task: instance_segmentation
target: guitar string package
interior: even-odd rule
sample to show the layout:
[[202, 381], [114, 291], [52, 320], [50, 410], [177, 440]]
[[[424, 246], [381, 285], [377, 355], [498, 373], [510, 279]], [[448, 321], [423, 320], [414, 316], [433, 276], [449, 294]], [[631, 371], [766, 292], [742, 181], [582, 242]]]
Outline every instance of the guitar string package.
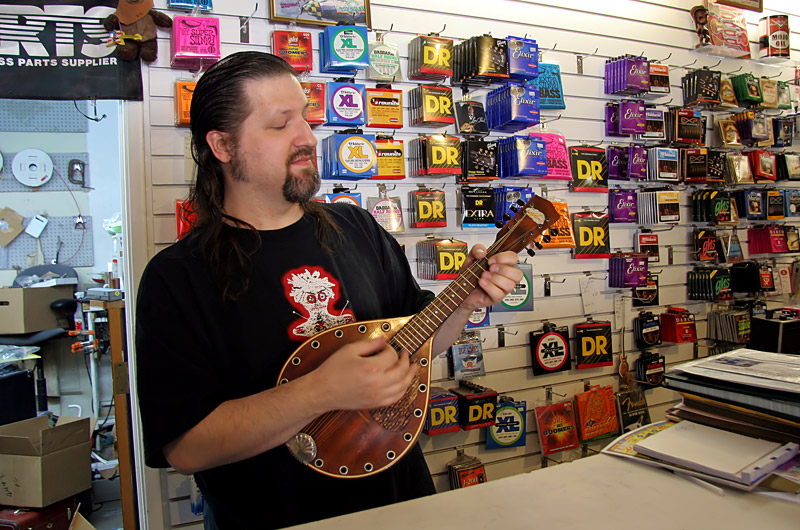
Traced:
[[400, 60], [398, 48], [395, 44], [385, 42], [383, 33], [377, 32], [377, 41], [369, 42], [369, 66], [366, 71], [366, 78], [371, 80], [388, 82], [401, 81], [401, 76]]
[[384, 135], [376, 135], [375, 143], [377, 159], [377, 173], [371, 178], [383, 180], [396, 180], [405, 179], [404, 141], [401, 139], [394, 139], [393, 137]]
[[359, 70], [363, 70], [369, 68], [369, 48], [368, 43], [367, 28], [363, 26], [337, 26], [326, 26], [319, 34], [320, 62], [320, 72], [353, 76]]
[[308, 101], [308, 108], [306, 120], [312, 127], [323, 124], [327, 121], [326, 108], [326, 83], [318, 82], [301, 82], [301, 87]]
[[637, 95], [650, 92], [651, 71], [649, 62], [645, 56], [626, 55], [607, 60], [605, 65], [604, 90], [605, 94], [628, 95]]
[[413, 228], [447, 227], [445, 191], [439, 189], [434, 189], [419, 185], [417, 189], [409, 192], [409, 225]]
[[533, 375], [537, 376], [566, 371], [571, 368], [570, 342], [569, 328], [565, 325], [559, 326], [550, 322], [545, 322], [541, 330], [529, 332], [529, 342], [531, 349]]
[[360, 192], [340, 191], [342, 192], [334, 191], [336, 192], [323, 194], [323, 199], [325, 203], [341, 203], [350, 204], [355, 206], [362, 207], [362, 196]]
[[408, 79], [442, 82], [453, 75], [453, 54], [454, 45], [453, 40], [435, 35], [421, 35], [411, 40], [408, 45]]
[[572, 180], [572, 175], [570, 159], [565, 139], [563, 135], [556, 133], [536, 132], [529, 135], [531, 139], [544, 142], [546, 147], [547, 165], [548, 172], [545, 178], [556, 180]]
[[525, 177], [534, 178], [539, 177], [543, 178], [548, 174], [547, 149], [544, 141], [525, 136], [511, 136], [498, 139], [499, 151], [499, 178]]
[[661, 336], [661, 329], [659, 317], [650, 311], [642, 310], [633, 320], [633, 337], [637, 348], [643, 349], [655, 346], [660, 345], [662, 341]]
[[525, 84], [537, 88], [541, 109], [565, 109], [566, 107], [559, 64], [543, 63], [539, 63], [539, 75]]
[[435, 85], [420, 85], [408, 92], [410, 124], [414, 126], [435, 127], [442, 127], [455, 123], [452, 91], [450, 87]]
[[292, 66], [297, 73], [305, 73], [310, 72], [313, 68], [313, 59], [312, 54], [313, 44], [311, 32], [298, 31], [274, 30], [272, 36], [273, 53], [279, 56]]
[[691, 271], [687, 271], [687, 291], [689, 300], [703, 300], [713, 302], [733, 299], [731, 269], [723, 267], [713, 266], [705, 266], [703, 267], [696, 267]]
[[618, 252], [611, 255], [609, 259], [609, 287], [619, 288], [640, 287], [646, 285], [648, 272], [648, 260], [646, 255], [638, 253], [624, 253]]
[[504, 38], [496, 38], [489, 35], [471, 37], [454, 46], [454, 66], [451, 81], [452, 85], [461, 85], [484, 86], [509, 78], [508, 41]]
[[220, 60], [220, 22], [218, 18], [207, 16], [175, 16], [173, 20], [170, 43], [171, 49], [170, 67], [193, 70], [206, 69]]
[[469, 92], [464, 92], [461, 101], [454, 102], [454, 112], [456, 132], [466, 138], [480, 138], [489, 135], [489, 128], [488, 121], [483, 103], [469, 99]]
[[402, 91], [383, 87], [385, 88], [366, 88], [365, 93], [366, 121], [366, 127], [398, 129], [403, 127], [403, 102]]
[[521, 204], [525, 204], [533, 198], [534, 194], [532, 188], [525, 186], [500, 186], [493, 188], [495, 196], [495, 222], [504, 223], [511, 219], [516, 214], [512, 208], [518, 209]]
[[468, 250], [467, 243], [459, 240], [438, 238], [430, 238], [418, 241], [416, 245], [417, 261], [417, 272], [419, 277], [424, 280], [451, 280], [456, 278], [467, 256]]
[[576, 192], [589, 192], [608, 193], [608, 165], [607, 161], [606, 150], [601, 148], [584, 146], [571, 146], [569, 149], [569, 156], [571, 169], [573, 177], [572, 186], [572, 190]]
[[540, 123], [540, 101], [538, 88], [529, 83], [523, 84], [509, 82], [500, 87], [492, 90], [486, 95], [486, 113], [489, 127], [492, 131], [515, 133]]
[[404, 225], [402, 205], [400, 197], [395, 196], [391, 197], [387, 196], [385, 190], [377, 197], [367, 197], [367, 209], [376, 220], [387, 232], [394, 233], [400, 233], [404, 232]]
[[637, 210], [637, 195], [635, 190], [625, 189], [614, 189], [609, 191], [609, 212], [610, 222], [615, 223], [636, 223], [638, 219]]
[[436, 135], [426, 136], [422, 135], [412, 139], [408, 142], [409, 162], [410, 175], [414, 176], [429, 175], [433, 176], [458, 175], [462, 174], [462, 141], [457, 137], [445, 135]]
[[343, 179], [350, 180], [369, 179], [377, 176], [377, 156], [375, 146], [375, 134], [347, 134], [335, 133], [322, 140], [322, 179]]
[[495, 223], [494, 207], [495, 197], [492, 187], [474, 187], [464, 186], [459, 189], [459, 194], [461, 202], [461, 226], [465, 228], [482, 227], [493, 227]]
[[509, 36], [507, 39], [508, 43], [508, 68], [510, 77], [516, 79], [520, 79], [525, 81], [533, 79], [539, 76], [538, 59], [538, 45], [536, 41], [532, 39]]
[[482, 346], [482, 342], [479, 333], [464, 331], [461, 335], [450, 347], [448, 353], [448, 367], [449, 376], [458, 381], [484, 376], [486, 375]]
[[366, 88], [364, 84], [356, 83], [328, 82], [326, 87], [327, 93], [326, 118], [327, 123], [331, 125], [364, 125], [366, 120], [365, 113], [365, 104], [364, 100]]
[[462, 173], [458, 183], [479, 182], [486, 182], [498, 179], [498, 142], [475, 139], [465, 139], [461, 144]]

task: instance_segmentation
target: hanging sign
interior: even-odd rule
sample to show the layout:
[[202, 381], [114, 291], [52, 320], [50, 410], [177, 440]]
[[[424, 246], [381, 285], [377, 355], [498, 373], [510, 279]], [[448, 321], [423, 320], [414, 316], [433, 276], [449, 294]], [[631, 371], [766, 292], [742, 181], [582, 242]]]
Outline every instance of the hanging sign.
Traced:
[[139, 61], [122, 61], [115, 54], [116, 45], [108, 45], [109, 35], [103, 27], [103, 20], [116, 11], [117, 0], [56, 0], [34, 1], [0, 4], [0, 17], [3, 21], [2, 37], [0, 41], [0, 98], [69, 100], [108, 99], [142, 100], [142, 81]]

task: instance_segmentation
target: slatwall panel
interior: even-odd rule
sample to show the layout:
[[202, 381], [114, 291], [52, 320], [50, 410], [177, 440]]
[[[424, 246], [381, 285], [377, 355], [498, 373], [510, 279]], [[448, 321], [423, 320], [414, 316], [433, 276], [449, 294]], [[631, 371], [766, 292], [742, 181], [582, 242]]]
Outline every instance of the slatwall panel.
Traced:
[[[560, 64], [567, 109], [542, 111], [543, 120], [560, 118], [548, 124], [548, 130], [564, 133], [569, 145], [604, 141], [603, 69], [606, 58], [631, 53], [662, 60], [671, 66], [672, 95], [656, 102], [680, 104], [679, 78], [687, 72], [683, 65], [710, 66], [727, 73], [743, 66], [743, 71], [789, 79], [792, 69], [695, 54], [696, 35], [689, 11], [698, 0], [647, 1], [643, 0], [607, 0], [603, 2], [496, 0], [489, 2], [473, 0], [375, 0], [371, 2], [373, 28], [392, 30], [385, 39], [399, 46], [403, 76], [407, 73], [407, 44], [415, 35], [441, 31], [443, 36], [459, 39], [481, 34], [526, 36], [536, 39], [543, 51], [543, 62]], [[584, 320], [578, 280], [587, 273], [600, 280], [607, 276], [608, 260], [574, 260], [568, 250], [550, 250], [526, 259], [534, 265], [535, 311], [499, 314], [488, 328], [481, 328], [487, 374], [477, 382], [527, 402], [528, 410], [545, 403], [547, 387], [561, 400], [583, 390], [585, 384], [617, 384], [616, 367], [576, 370], [533, 379], [527, 333], [540, 328], [544, 320], [571, 327]], [[169, 40], [164, 33], [159, 39], [159, 59], [145, 71], [148, 164], [146, 178], [150, 201], [148, 215], [151, 254], [167, 246], [175, 239], [174, 201], [185, 196], [189, 187], [184, 176], [185, 129], [174, 127], [174, 82], [191, 78], [192, 73], [169, 68]], [[542, 462], [533, 415], [528, 412], [527, 447], [485, 451], [483, 431], [458, 432], [419, 439], [439, 491], [448, 489], [446, 465], [460, 449], [485, 461], [489, 481], [542, 467]], [[661, 263], [655, 268], [660, 274], [662, 311], [667, 305], [680, 305], [696, 313], [699, 337], [706, 337], [706, 303], [686, 301], [685, 274], [690, 268], [690, 224], [659, 233], [662, 246]], [[265, 2], [230, 0], [215, 3], [215, 15], [221, 19], [223, 56], [241, 50], [268, 50], [272, 28], [286, 29], [286, 25], [268, 23]], [[396, 237], [404, 245], [413, 271], [416, 265], [415, 243], [429, 233], [488, 245], [494, 238], [494, 229], [459, 229], [455, 182], [450, 178], [411, 178], [387, 184], [392, 196], [400, 196], [407, 209], [407, 195], [419, 182], [446, 190], [448, 227], [440, 229], [409, 229]], [[174, 528], [201, 528], [188, 508], [188, 488], [183, 476], [171, 472], [166, 475], [164, 497], [169, 500], [169, 519]], [[606, 195], [570, 192], [558, 181], [535, 181], [531, 185], [539, 193], [546, 184], [550, 199], [565, 200], [573, 213], [587, 207], [600, 210], [606, 206]], [[696, 353], [694, 344], [666, 344], [658, 349], [672, 365], [705, 354], [707, 342], [701, 340]], [[624, 347], [631, 365], [636, 357], [629, 310], [622, 330], [617, 325], [612, 336], [615, 354]], [[679, 396], [663, 388], [646, 391], [653, 419], [660, 419]], [[765, 0], [765, 14], [790, 13], [790, 28], [800, 28], [800, 8], [794, 0]], [[632, 250], [636, 226], [611, 224], [611, 249]], [[614, 320], [614, 296], [620, 293], [602, 281], [601, 296], [606, 310], [592, 315], [596, 320]], [[435, 385], [452, 386], [444, 359], [438, 358], [431, 365]], [[250, 24], [250, 44], [239, 43], [239, 16], [249, 16], [258, 5]], [[376, 184], [372, 182], [349, 183], [364, 198], [377, 195]], [[395, 135], [409, 141], [420, 132], [431, 134], [432, 129], [407, 127]], [[556, 455], [555, 461], [569, 461], [582, 456], [580, 449]], [[552, 296], [544, 298], [544, 273], [553, 279]], [[423, 287], [439, 292], [447, 284], [422, 280]], [[748, 14], [753, 42], [760, 14]], [[685, 192], [680, 210], [683, 220], [691, 217]], [[800, 33], [791, 35], [795, 57], [800, 56]], [[334, 128], [322, 126], [314, 130], [319, 140], [329, 135]], [[406, 80], [392, 84], [406, 92], [417, 85]], [[473, 98], [481, 100], [489, 89], [472, 89]], [[674, 250], [674, 262], [667, 265], [666, 248], [669, 244]], [[591, 445], [583, 451], [589, 455], [603, 447], [602, 442]], [[578, 74], [577, 55], [584, 56], [584, 73]], [[329, 81], [335, 76], [313, 74], [311, 80]], [[314, 47], [315, 72], [319, 70], [319, 50]], [[333, 181], [323, 181], [323, 192], [332, 191]], [[301, 29], [316, 34], [320, 28], [305, 26]], [[163, 8], [166, 0], [155, 2]]]

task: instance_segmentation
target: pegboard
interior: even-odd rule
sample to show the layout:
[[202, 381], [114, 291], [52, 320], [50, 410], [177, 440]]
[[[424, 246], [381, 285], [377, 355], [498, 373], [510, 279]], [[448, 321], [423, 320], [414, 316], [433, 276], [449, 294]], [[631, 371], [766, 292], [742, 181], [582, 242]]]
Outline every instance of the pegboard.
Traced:
[[[59, 236], [62, 242], [58, 263], [74, 267], [94, 266], [94, 256], [92, 230], [92, 218], [88, 216], [83, 216], [85, 223], [85, 230], [75, 229], [75, 216], [68, 217], [48, 217], [48, 223], [40, 237], [42, 251], [45, 263], [49, 263], [55, 258]], [[38, 251], [37, 240], [28, 234], [23, 232], [6, 247], [8, 258], [4, 265], [7, 269], [18, 267], [24, 269], [28, 267], [27, 256]], [[26, 227], [32, 218], [24, 218], [23, 223]]]
[[49, 181], [38, 188], [34, 188], [21, 184], [14, 176], [11, 169], [12, 162], [17, 153], [2, 152], [4, 164], [3, 173], [0, 182], [0, 192], [21, 192], [48, 191], [81, 191], [82, 187], [78, 184], [74, 184], [69, 181], [68, 165], [71, 159], [76, 159], [84, 162], [84, 180], [87, 186], [91, 186], [89, 161], [89, 156], [87, 152], [77, 153], [48, 153], [53, 163], [53, 174]]
[[9, 99], [2, 99], [0, 103], [0, 131], [5, 132], [67, 132], [84, 133], [88, 132], [88, 119], [80, 113], [88, 115], [88, 103], [84, 101], [19, 100]]

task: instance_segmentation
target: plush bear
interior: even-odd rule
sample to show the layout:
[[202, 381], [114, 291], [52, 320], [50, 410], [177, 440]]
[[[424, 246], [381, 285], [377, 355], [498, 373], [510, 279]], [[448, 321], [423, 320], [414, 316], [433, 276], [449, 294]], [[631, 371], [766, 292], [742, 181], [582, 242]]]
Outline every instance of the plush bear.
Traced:
[[116, 37], [117, 46], [116, 53], [121, 59], [131, 61], [140, 56], [144, 62], [154, 62], [157, 57], [157, 43], [156, 39], [157, 27], [168, 28], [172, 27], [172, 19], [167, 15], [155, 10], [153, 6], [153, 0], [119, 0], [116, 12], [105, 19], [103, 25], [106, 30], [119, 32]]

